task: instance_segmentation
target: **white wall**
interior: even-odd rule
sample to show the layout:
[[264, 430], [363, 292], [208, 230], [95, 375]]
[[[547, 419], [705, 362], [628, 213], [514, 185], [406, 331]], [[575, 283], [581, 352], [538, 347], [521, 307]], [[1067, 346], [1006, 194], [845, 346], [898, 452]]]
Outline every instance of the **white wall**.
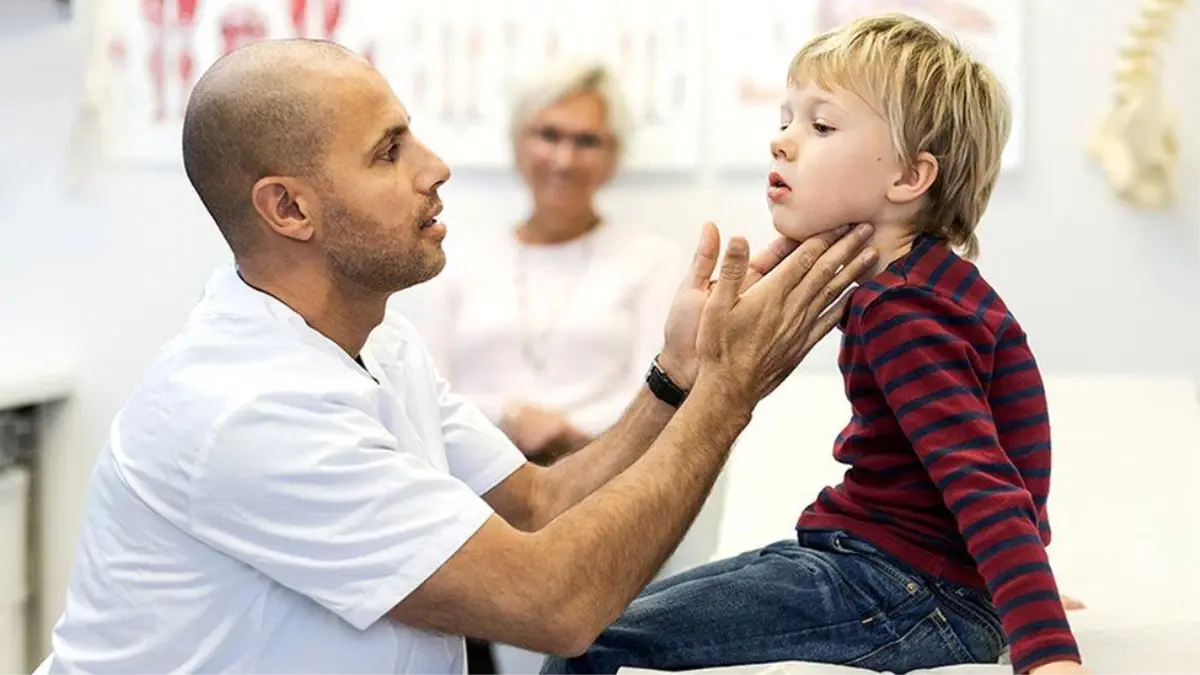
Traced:
[[[44, 505], [49, 526], [44, 539], [47, 631], [60, 611], [84, 490], [92, 464], [110, 421], [158, 345], [178, 328], [212, 267], [226, 259], [222, 244], [180, 171], [149, 173], [107, 168], [95, 175], [85, 195], [65, 194], [69, 126], [78, 77], [78, 39], [67, 29], [26, 32], [50, 0], [1, 0], [0, 23], [0, 249], [0, 378], [6, 359], [66, 359], [78, 363], [78, 395], [64, 415], [55, 439], [68, 449], [45, 457], [50, 484]], [[1026, 326], [1044, 369], [1055, 374], [1092, 373], [1170, 374], [1198, 372], [1197, 244], [1200, 239], [1200, 159], [1197, 148], [1200, 119], [1200, 22], [1195, 3], [1186, 11], [1168, 58], [1168, 88], [1184, 114], [1181, 184], [1189, 193], [1173, 212], [1140, 214], [1115, 202], [1083, 151], [1087, 128], [1107, 103], [1115, 47], [1137, 8], [1135, 0], [1094, 0], [1084, 11], [1078, 0], [1029, 1], [1026, 98], [1029, 123], [1025, 166], [1003, 177], [983, 226], [981, 266]], [[641, 179], [630, 175], [604, 199], [611, 217], [664, 231], [689, 248], [698, 224], [706, 218], [760, 242], [768, 235], [761, 177], [727, 178], [706, 167], [692, 177]], [[510, 179], [459, 174], [445, 191], [451, 237], [468, 237], [480, 228], [505, 226], [520, 216], [522, 198]], [[829, 340], [812, 354], [805, 368], [832, 371], [836, 344]]]

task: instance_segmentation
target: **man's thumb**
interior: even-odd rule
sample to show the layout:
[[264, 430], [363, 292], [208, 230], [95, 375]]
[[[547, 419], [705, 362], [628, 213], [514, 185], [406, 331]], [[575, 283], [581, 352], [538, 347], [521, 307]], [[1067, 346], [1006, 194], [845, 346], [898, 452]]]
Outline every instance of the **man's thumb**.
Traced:
[[749, 254], [749, 246], [744, 237], [733, 237], [729, 243], [722, 261], [720, 275], [713, 292], [713, 300], [727, 306], [731, 306], [736, 302], [739, 292], [748, 270]]

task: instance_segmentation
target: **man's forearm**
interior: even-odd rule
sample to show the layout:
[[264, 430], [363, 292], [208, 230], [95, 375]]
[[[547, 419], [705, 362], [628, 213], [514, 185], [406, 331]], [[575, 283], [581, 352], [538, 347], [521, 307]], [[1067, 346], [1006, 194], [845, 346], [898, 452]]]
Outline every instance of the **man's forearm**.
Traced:
[[660, 569], [695, 518], [708, 495], [737, 436], [749, 422], [751, 407], [728, 396], [720, 383], [709, 385], [699, 381], [689, 398], [639, 460], [535, 534], [543, 556], [556, 570], [554, 576], [564, 584], [554, 595], [562, 620], [577, 624], [588, 640], [613, 621]]
[[537, 489], [540, 498], [531, 529], [537, 530], [617, 476], [643, 455], [671, 419], [675, 409], [659, 400], [644, 386], [619, 420], [608, 430], [590, 443], [539, 473]]

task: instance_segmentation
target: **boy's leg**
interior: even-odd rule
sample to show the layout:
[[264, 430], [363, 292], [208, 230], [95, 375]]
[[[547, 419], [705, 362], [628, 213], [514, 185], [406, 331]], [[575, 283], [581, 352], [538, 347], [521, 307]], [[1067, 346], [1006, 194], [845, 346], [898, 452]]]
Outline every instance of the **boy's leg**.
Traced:
[[584, 655], [568, 660], [551, 658], [544, 664], [543, 673], [613, 673], [622, 666], [674, 670], [791, 660], [855, 665], [894, 672], [974, 661], [951, 630], [927, 584], [874, 556], [852, 550], [848, 538], [838, 533], [804, 534], [805, 547], [790, 539], [732, 559], [697, 568], [648, 587]]

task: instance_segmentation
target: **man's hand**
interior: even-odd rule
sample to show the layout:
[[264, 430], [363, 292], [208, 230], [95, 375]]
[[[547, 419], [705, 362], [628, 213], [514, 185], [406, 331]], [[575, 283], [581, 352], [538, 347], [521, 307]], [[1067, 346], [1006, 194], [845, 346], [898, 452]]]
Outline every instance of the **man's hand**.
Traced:
[[830, 232], [804, 242], [751, 287], [742, 292], [750, 266], [747, 241], [735, 237], [728, 246], [720, 275], [701, 314], [696, 351], [700, 364], [698, 378], [704, 377], [706, 369], [750, 407], [773, 390], [791, 373], [812, 347], [836, 325], [847, 301], [841, 294], [876, 262], [877, 254], [872, 248], [860, 251], [871, 235], [871, 226], [859, 225], [849, 237]]
[[1073, 661], [1059, 661], [1045, 664], [1041, 666], [1031, 669], [1030, 675], [1064, 675], [1085, 674], [1089, 672], [1080, 664]]
[[[710, 222], [704, 224], [690, 268], [680, 286], [666, 321], [664, 351], [659, 357], [660, 365], [676, 384], [685, 389], [690, 389], [694, 384], [699, 367], [695, 347], [701, 314], [710, 294], [714, 281], [712, 277], [720, 250], [720, 235], [714, 224]], [[797, 241], [782, 236], [777, 238], [765, 249], [750, 259], [748, 269], [739, 289], [744, 292], [764, 277], [800, 245]], [[843, 227], [834, 232], [834, 236], [841, 237], [848, 231], [849, 227]]]

